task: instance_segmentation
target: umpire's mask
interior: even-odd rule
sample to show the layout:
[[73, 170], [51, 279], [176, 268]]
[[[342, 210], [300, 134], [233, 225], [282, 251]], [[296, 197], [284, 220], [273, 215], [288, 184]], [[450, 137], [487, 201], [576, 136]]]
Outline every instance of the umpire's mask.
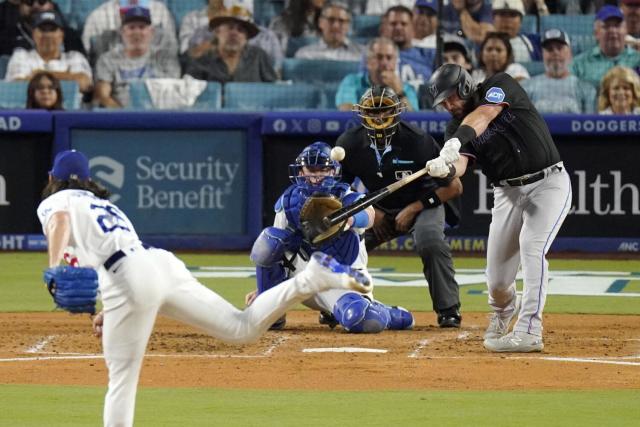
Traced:
[[375, 143], [378, 149], [384, 149], [390, 145], [392, 137], [396, 131], [397, 126], [400, 120], [400, 115], [406, 108], [397, 95], [391, 88], [383, 86], [373, 86], [367, 90], [358, 103], [354, 105], [353, 111], [357, 113], [362, 120], [363, 126], [367, 129], [367, 133], [371, 142]]

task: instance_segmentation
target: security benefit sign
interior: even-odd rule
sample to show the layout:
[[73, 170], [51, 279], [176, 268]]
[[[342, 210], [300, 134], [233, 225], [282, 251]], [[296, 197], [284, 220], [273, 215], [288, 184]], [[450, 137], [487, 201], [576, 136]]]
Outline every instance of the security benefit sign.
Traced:
[[92, 175], [112, 192], [111, 200], [123, 209], [132, 220], [140, 234], [162, 234], [233, 235], [244, 234], [246, 230], [247, 143], [246, 132], [238, 130], [206, 130], [202, 131], [162, 130], [83, 130], [72, 130], [71, 139], [72, 147], [86, 152], [89, 158]]

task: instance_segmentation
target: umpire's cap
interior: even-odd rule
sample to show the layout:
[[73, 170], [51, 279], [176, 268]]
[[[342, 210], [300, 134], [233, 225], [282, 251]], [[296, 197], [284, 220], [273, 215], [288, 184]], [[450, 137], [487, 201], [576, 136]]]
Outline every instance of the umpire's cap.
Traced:
[[84, 180], [89, 179], [90, 175], [89, 170], [89, 162], [86, 156], [81, 152], [74, 150], [66, 150], [57, 154], [55, 158], [52, 170], [49, 172], [53, 178], [64, 181], [71, 179]]
[[436, 70], [436, 71], [431, 77], [428, 86], [428, 100], [434, 108], [456, 91], [461, 99], [465, 100], [469, 98], [473, 92], [474, 86], [473, 81], [470, 75], [464, 68], [457, 64], [444, 64]]

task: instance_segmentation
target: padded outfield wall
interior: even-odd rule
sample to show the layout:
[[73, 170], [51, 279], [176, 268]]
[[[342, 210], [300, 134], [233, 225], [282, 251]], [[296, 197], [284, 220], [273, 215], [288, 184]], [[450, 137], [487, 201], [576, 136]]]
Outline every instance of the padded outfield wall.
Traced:
[[[114, 193], [114, 200], [132, 219], [143, 239], [151, 244], [173, 249], [248, 249], [263, 226], [272, 222], [275, 199], [289, 183], [287, 166], [305, 145], [319, 139], [332, 143], [342, 131], [359, 124], [351, 113], [327, 112], [220, 113], [143, 112], [53, 113], [34, 111], [0, 112], [0, 248], [7, 250], [42, 250], [45, 246], [35, 212], [53, 155], [63, 149], [76, 148], [89, 154], [93, 175]], [[545, 116], [573, 182], [573, 208], [553, 246], [552, 251], [619, 252], [640, 252], [640, 170], [637, 165], [640, 154], [640, 116]], [[479, 170], [472, 170], [464, 177], [463, 216], [460, 227], [447, 232], [453, 249], [470, 252], [484, 252], [492, 202], [491, 188]], [[444, 114], [407, 113], [403, 118], [432, 133], [440, 142], [447, 118]], [[411, 250], [412, 239], [400, 239], [386, 245], [386, 249]]]

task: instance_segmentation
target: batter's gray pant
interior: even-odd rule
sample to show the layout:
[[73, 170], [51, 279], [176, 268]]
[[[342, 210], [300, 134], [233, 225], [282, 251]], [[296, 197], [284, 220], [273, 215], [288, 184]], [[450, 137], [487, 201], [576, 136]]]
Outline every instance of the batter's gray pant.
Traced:
[[[454, 276], [454, 270], [450, 247], [444, 240], [445, 214], [445, 207], [441, 205], [435, 208], [422, 210], [417, 217], [414, 225], [410, 232], [414, 240], [416, 253], [422, 258], [423, 272], [429, 286], [429, 293], [432, 300], [434, 311], [439, 312], [453, 307], [460, 308], [459, 288]], [[365, 242], [368, 252], [386, 241], [379, 240], [375, 235], [372, 229], [368, 229], [365, 233]], [[396, 212], [390, 212], [386, 214], [394, 219]], [[403, 235], [398, 231], [393, 238]]]

